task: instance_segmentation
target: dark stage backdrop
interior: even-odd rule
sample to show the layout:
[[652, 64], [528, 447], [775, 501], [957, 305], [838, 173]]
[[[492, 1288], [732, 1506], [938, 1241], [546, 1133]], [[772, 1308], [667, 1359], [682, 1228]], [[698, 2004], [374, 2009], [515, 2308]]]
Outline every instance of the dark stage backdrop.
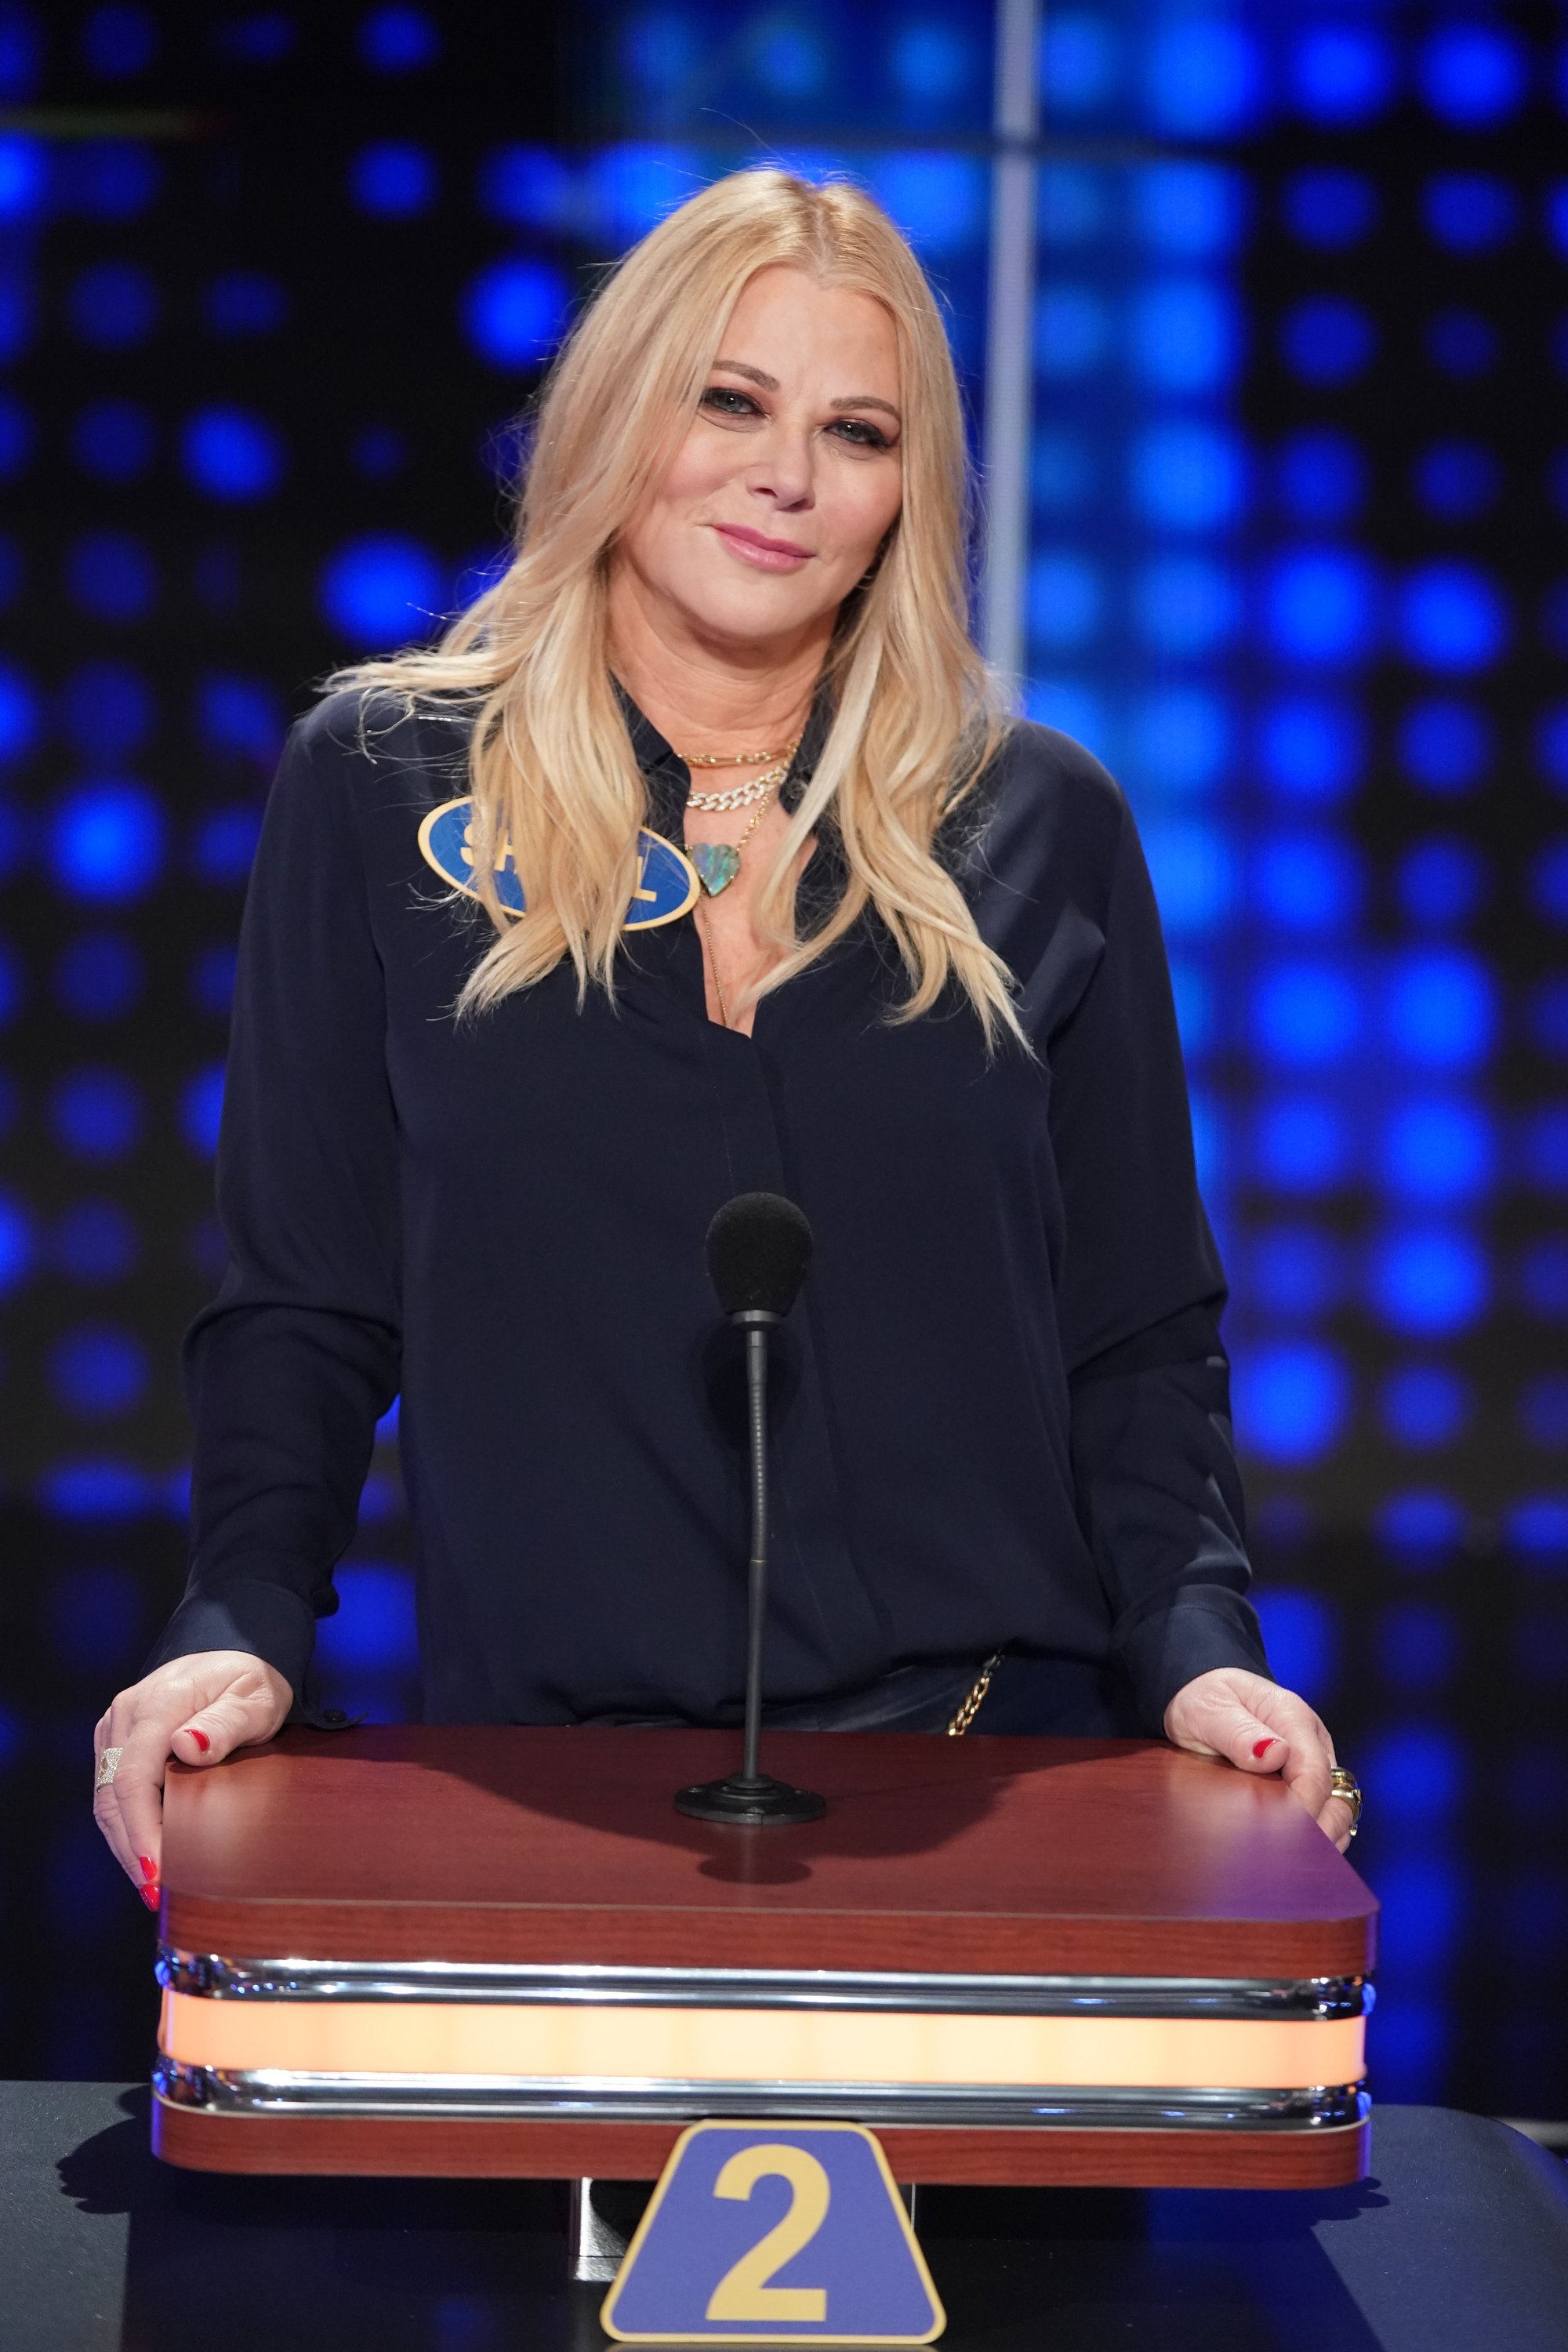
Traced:
[[[1172, 948], [1208, 1195], [1232, 1273], [1237, 1415], [1274, 1661], [1325, 1712], [1372, 1793], [1358, 1858], [1387, 1906], [1374, 2087], [1514, 2115], [1568, 2117], [1568, 699], [1563, 697], [1568, 30], [1557, 9], [1087, 1], [1048, 11], [1043, 41], [1033, 368], [1026, 707], [1086, 739], [1124, 778], [1145, 834]], [[5, 1688], [0, 1748], [10, 1832], [0, 2065], [13, 2074], [131, 2075], [149, 2055], [151, 1927], [98, 1845], [86, 1806], [90, 1724], [139, 1660], [182, 1579], [184, 1450], [175, 1347], [218, 1267], [209, 1190], [235, 929], [261, 803], [284, 727], [332, 661], [421, 634], [479, 584], [503, 542], [518, 413], [594, 272], [705, 178], [764, 153], [860, 176], [907, 228], [943, 289], [978, 434], [984, 428], [993, 43], [977, 5], [592, 0], [575, 10], [0, 6], [0, 914]], [[389, 1429], [321, 1645], [335, 1698], [383, 1719], [415, 1708], [410, 1573]]]

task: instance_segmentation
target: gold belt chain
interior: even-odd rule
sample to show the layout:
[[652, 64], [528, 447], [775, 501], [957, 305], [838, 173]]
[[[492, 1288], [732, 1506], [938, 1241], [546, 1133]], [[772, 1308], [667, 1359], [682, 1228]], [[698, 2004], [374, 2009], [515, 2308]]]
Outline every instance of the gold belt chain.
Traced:
[[989, 1689], [994, 1671], [1004, 1653], [997, 1651], [986, 1660], [974, 1682], [947, 1727], [947, 1736], [953, 1738], [963, 1737], [970, 1729]]

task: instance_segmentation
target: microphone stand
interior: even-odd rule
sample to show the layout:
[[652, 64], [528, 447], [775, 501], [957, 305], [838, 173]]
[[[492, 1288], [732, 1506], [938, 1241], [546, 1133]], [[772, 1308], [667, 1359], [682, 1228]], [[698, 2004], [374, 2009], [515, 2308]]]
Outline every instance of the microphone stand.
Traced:
[[769, 1534], [767, 1433], [768, 1332], [783, 1318], [766, 1308], [740, 1309], [731, 1319], [744, 1329], [748, 1408], [752, 1538], [748, 1577], [748, 1639], [742, 1759], [740, 1771], [710, 1783], [692, 1785], [676, 1793], [675, 1809], [694, 1819], [742, 1826], [791, 1825], [821, 1818], [826, 1808], [822, 1795], [786, 1784], [762, 1771], [759, 1759]]

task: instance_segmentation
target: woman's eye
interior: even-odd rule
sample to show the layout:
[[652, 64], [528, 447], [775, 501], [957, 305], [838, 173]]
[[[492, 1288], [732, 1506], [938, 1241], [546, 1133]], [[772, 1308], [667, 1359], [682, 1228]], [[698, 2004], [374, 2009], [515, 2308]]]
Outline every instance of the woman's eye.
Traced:
[[724, 415], [734, 416], [758, 414], [757, 404], [750, 396], [731, 387], [708, 387], [702, 395], [700, 404]]
[[887, 436], [877, 428], [863, 420], [847, 418], [838, 420], [835, 429], [852, 441], [854, 446], [875, 449], [886, 449], [891, 446]]

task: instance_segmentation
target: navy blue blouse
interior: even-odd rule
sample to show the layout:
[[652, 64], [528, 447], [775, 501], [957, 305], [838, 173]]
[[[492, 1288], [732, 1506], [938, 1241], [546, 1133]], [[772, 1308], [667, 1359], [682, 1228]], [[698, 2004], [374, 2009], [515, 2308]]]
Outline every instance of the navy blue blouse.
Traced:
[[[1008, 1042], [989, 1061], [975, 1015], [956, 989], [930, 1018], [891, 1025], [904, 982], [874, 921], [759, 1004], [751, 1039], [710, 1022], [693, 918], [625, 937], [615, 1004], [595, 989], [580, 1010], [569, 968], [458, 1026], [451, 1007], [490, 930], [481, 908], [443, 891], [416, 843], [422, 817], [465, 790], [462, 718], [336, 697], [294, 730], [270, 798], [244, 921], [216, 1184], [230, 1269], [186, 1344], [195, 1441], [190, 1580], [152, 1662], [216, 1646], [258, 1653], [304, 1692], [316, 1619], [335, 1608], [331, 1570], [351, 1538], [377, 1420], [400, 1393], [400, 1444], [415, 1540], [426, 1716], [433, 1721], [559, 1724], [620, 1713], [724, 1717], [742, 1692], [747, 1516], [741, 1352], [707, 1286], [703, 1234], [721, 1202], [752, 1188], [784, 1192], [805, 1209], [817, 1242], [805, 1292], [773, 1346], [774, 1544], [765, 1686], [779, 1702], [858, 1688], [908, 1661], [977, 1660], [999, 1647], [1120, 1669], [1147, 1729], [1192, 1675], [1227, 1664], [1268, 1671], [1251, 1604], [1218, 1319], [1225, 1283], [1195, 1184], [1187, 1100], [1156, 907], [1123, 794], [1086, 751], [1048, 729], [1019, 725], [942, 843], [985, 936], [1015, 972], [1034, 1059]], [[679, 843], [689, 771], [624, 697], [656, 831]], [[842, 879], [830, 829], [805, 873], [804, 914]], [[796, 799], [826, 724], [819, 705], [784, 795]]]

